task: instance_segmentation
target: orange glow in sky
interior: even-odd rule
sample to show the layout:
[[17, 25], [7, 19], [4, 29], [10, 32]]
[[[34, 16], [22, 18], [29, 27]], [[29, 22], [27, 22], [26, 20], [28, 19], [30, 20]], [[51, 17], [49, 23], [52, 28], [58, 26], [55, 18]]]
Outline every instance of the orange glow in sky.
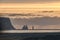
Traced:
[[[37, 13], [37, 11], [46, 11], [47, 9], [47, 11], [51, 10], [54, 11], [58, 11], [58, 14], [54, 13], [52, 14], [57, 15], [59, 15], [59, 18], [60, 16], [59, 12], [60, 14], [59, 10], [60, 12], [60, 3], [40, 3], [42, 4], [38, 3], [32, 3], [34, 4], [30, 3], [0, 3], [0, 13], [11, 13], [9, 14], [14, 13], [31, 13], [35, 14], [33, 13], [37, 14], [41, 14], [42, 13]], [[49, 13], [48, 12], [48, 14], [49, 14]], [[45, 14], [44, 13], [44, 15], [45, 15]]]

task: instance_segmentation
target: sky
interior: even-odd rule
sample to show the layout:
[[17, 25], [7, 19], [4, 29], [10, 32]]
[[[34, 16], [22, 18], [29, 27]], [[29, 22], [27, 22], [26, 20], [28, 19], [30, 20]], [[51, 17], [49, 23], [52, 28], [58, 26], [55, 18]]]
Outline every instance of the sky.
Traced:
[[[42, 15], [47, 16], [45, 15], [49, 15], [53, 14], [51, 15], [55, 16], [53, 15], [58, 16], [60, 17], [60, 13], [59, 15], [60, 11], [60, 0], [0, 0], [0, 15], [2, 13], [6, 13], [13, 14], [11, 13], [18, 14], [22, 14], [20, 13], [26, 14], [31, 13], [35, 15]], [[50, 12], [44, 14], [42, 11], [54, 11], [54, 13], [48, 13]]]
[[4, 2], [2, 3], [7, 2], [12, 2], [19, 3], [17, 2], [22, 3], [30, 3], [28, 2], [33, 3], [42, 3], [46, 2], [44, 3], [51, 2], [59, 2], [60, 0], [0, 0], [0, 2]]

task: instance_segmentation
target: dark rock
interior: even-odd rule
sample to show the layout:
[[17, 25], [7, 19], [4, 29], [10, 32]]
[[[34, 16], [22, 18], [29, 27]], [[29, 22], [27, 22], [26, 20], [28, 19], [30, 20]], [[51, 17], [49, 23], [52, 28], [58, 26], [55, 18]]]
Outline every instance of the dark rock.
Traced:
[[0, 30], [14, 30], [14, 28], [12, 24], [11, 23], [10, 19], [9, 18], [1, 17], [0, 18]]

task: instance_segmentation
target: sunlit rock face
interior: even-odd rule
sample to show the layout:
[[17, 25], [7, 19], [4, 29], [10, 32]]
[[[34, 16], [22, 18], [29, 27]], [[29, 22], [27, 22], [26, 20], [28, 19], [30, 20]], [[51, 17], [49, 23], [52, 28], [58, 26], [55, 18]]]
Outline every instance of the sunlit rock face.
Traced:
[[14, 30], [14, 28], [12, 24], [11, 23], [9, 18], [0, 17], [0, 30]]

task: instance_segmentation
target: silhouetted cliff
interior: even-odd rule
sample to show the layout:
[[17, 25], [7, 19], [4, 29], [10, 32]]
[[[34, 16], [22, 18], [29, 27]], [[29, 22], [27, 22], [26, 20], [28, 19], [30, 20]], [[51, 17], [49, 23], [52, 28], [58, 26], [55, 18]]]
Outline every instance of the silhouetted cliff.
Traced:
[[0, 30], [14, 30], [14, 28], [12, 24], [11, 23], [9, 18], [0, 17]]

